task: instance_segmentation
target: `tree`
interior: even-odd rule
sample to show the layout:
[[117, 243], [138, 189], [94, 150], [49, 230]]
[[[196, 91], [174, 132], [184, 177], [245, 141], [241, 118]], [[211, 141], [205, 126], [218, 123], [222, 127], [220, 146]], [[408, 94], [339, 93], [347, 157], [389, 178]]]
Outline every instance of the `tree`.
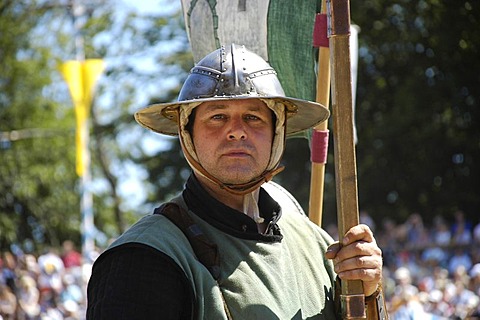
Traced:
[[[6, 1], [0, 7], [1, 57], [0, 94], [1, 143], [0, 186], [0, 249], [5, 250], [12, 244], [20, 245], [29, 250], [42, 250], [43, 246], [58, 245], [66, 238], [80, 242], [80, 223], [78, 181], [75, 172], [74, 113], [66, 84], [57, 70], [59, 64], [68, 59], [75, 59], [76, 53], [71, 7], [56, 2]], [[98, 228], [110, 236], [118, 234], [138, 217], [136, 208], [127, 204], [125, 190], [129, 187], [119, 183], [128, 178], [125, 168], [132, 164], [136, 154], [142, 154], [144, 146], [134, 143], [142, 140], [139, 136], [148, 134], [134, 123], [132, 113], [139, 103], [146, 104], [152, 91], [171, 91], [167, 86], [158, 83], [158, 73], [163, 73], [162, 81], [177, 75], [179, 67], [170, 61], [170, 54], [185, 50], [186, 36], [180, 25], [179, 7], [174, 6], [164, 13], [145, 15], [124, 9], [122, 13], [112, 11], [106, 0], [84, 5], [84, 14], [76, 19], [80, 24], [85, 58], [105, 58], [107, 69], [99, 84], [93, 105], [91, 141], [93, 182], [91, 186], [94, 196], [94, 211]], [[151, 60], [151, 66], [145, 66], [145, 57]], [[169, 82], [175, 88], [175, 78]]]
[[77, 198], [73, 192], [75, 185], [74, 171], [69, 170], [73, 163], [73, 151], [68, 147], [73, 137], [73, 118], [70, 111], [65, 109], [58, 103], [45, 97], [44, 91], [53, 83], [49, 73], [50, 52], [44, 48], [35, 48], [30, 45], [33, 30], [42, 18], [38, 15], [30, 15], [38, 9], [29, 2], [8, 1], [1, 4], [0, 11], [0, 29], [2, 33], [0, 40], [0, 57], [1, 61], [0, 80], [0, 120], [2, 135], [0, 152], [2, 161], [0, 167], [0, 249], [12, 243], [50, 242], [57, 245], [68, 233], [72, 238], [79, 239], [79, 233], [74, 231], [80, 220], [71, 213], [78, 212]]
[[[368, 210], [377, 221], [387, 216], [400, 221], [416, 210], [427, 219], [439, 214], [448, 217], [457, 208], [463, 209], [471, 220], [479, 221], [475, 214], [479, 206], [480, 181], [477, 163], [480, 159], [479, 97], [477, 91], [480, 80], [478, 75], [480, 35], [476, 32], [480, 11], [473, 2], [403, 1], [393, 3], [382, 0], [351, 2], [352, 21], [361, 27], [356, 119], [358, 133], [357, 160], [360, 208]], [[175, 100], [181, 85], [193, 63], [179, 5], [162, 0], [164, 12], [140, 14], [100, 0], [86, 5], [81, 19], [85, 58], [103, 58], [108, 66], [100, 81], [92, 107], [91, 146], [95, 225], [109, 237], [117, 235], [141, 215], [150, 213], [153, 207], [180, 191], [190, 171], [176, 140], [152, 133], [138, 126], [133, 119], [134, 110], [152, 103]], [[80, 241], [80, 224], [78, 182], [75, 172], [74, 115], [67, 87], [57, 70], [59, 62], [75, 58], [71, 9], [54, 2], [10, 1], [0, 4], [0, 133], [0, 249], [5, 250], [11, 243], [24, 244], [35, 243], [40, 250], [43, 244], [57, 244], [68, 238]], [[306, 140], [289, 140], [283, 161], [286, 170], [274, 178], [293, 192], [304, 208], [308, 207], [310, 171], [309, 148]], [[330, 141], [325, 187], [324, 224], [335, 223], [335, 191], [333, 141]]]
[[478, 143], [480, 135], [479, 97], [476, 89], [480, 85], [478, 77], [480, 36], [475, 30], [480, 17], [477, 3], [472, 2], [402, 1], [393, 3], [384, 1], [368, 1], [364, 2], [352, 2], [352, 18], [362, 28], [357, 103], [357, 121], [359, 136], [358, 150], [360, 203], [379, 219], [386, 214], [398, 220], [405, 220], [406, 216], [416, 211], [428, 218], [438, 215], [451, 218], [455, 209], [459, 208], [467, 211], [471, 219], [479, 220], [475, 215], [479, 207], [480, 173], [476, 164], [480, 158]]
[[[427, 219], [439, 214], [449, 218], [456, 208], [463, 208], [472, 219], [476, 220], [475, 211], [479, 206], [479, 171], [474, 165], [480, 158], [478, 143], [480, 133], [478, 99], [475, 88], [479, 87], [479, 78], [476, 71], [479, 63], [477, 58], [480, 40], [475, 28], [480, 13], [472, 2], [452, 3], [403, 1], [395, 3], [379, 0], [352, 3], [352, 22], [360, 26], [360, 51], [356, 114], [356, 123], [358, 131], [357, 160], [359, 199], [360, 209], [366, 210], [379, 221], [386, 216], [403, 222], [410, 213], [418, 211]], [[283, 161], [286, 170], [274, 178], [292, 191], [304, 208], [308, 208], [310, 170], [308, 145], [305, 140], [289, 140]], [[178, 159], [179, 146], [175, 144], [173, 148], [157, 154], [148, 164], [151, 182], [159, 187], [151, 200], [160, 201], [173, 190], [179, 191], [180, 184], [165, 184], [164, 168], [168, 167], [169, 176], [186, 174], [179, 168], [173, 168], [165, 159]], [[331, 138], [325, 185], [324, 224], [336, 223], [336, 206], [333, 143]], [[181, 167], [185, 169], [185, 163], [180, 160]], [[454, 26], [446, 21], [455, 21]]]

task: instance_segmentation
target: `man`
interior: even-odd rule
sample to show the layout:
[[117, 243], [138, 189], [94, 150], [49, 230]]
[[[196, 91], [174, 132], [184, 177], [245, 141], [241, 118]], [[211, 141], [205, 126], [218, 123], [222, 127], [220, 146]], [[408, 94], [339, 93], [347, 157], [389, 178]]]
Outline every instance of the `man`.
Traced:
[[381, 253], [369, 228], [362, 224], [346, 232], [342, 246], [335, 244], [327, 233], [309, 221], [294, 198], [280, 186], [268, 181], [281, 170], [279, 164], [283, 153], [286, 136], [312, 127], [328, 118], [328, 110], [316, 103], [286, 97], [274, 71], [263, 59], [241, 46], [232, 45], [217, 50], [208, 55], [193, 68], [182, 88], [177, 102], [150, 106], [134, 115], [141, 125], [159, 133], [173, 135], [178, 134], [184, 154], [193, 171], [181, 195], [156, 210], [155, 214], [145, 217], [114, 242], [95, 262], [88, 289], [87, 319], [338, 319], [338, 303], [334, 302], [336, 276], [344, 280], [358, 279], [363, 281], [365, 296], [376, 297], [380, 288], [382, 265]]

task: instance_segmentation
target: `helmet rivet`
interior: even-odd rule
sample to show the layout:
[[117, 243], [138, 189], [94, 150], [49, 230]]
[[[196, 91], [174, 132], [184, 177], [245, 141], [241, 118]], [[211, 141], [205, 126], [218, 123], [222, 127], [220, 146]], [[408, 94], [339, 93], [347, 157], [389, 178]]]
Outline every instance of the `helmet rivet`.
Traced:
[[262, 75], [275, 75], [275, 71], [272, 68], [264, 59], [250, 51], [243, 46], [236, 47], [234, 45], [226, 47], [222, 46], [222, 48], [209, 54], [196, 64], [192, 71], [193, 76], [189, 76], [185, 82], [179, 96], [179, 101], [189, 100], [194, 95], [202, 99], [214, 96], [219, 97], [240, 97], [243, 95], [250, 97], [255, 96], [283, 96], [285, 95], [277, 77], [271, 77], [271, 79], [263, 79], [268, 77], [262, 77]]

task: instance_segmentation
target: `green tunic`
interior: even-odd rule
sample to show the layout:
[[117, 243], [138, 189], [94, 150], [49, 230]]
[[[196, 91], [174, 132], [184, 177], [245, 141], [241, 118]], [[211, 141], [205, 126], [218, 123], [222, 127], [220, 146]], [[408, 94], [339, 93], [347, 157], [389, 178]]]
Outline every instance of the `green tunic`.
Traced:
[[[209, 239], [218, 245], [221, 262], [221, 273], [218, 283], [197, 259], [186, 237], [176, 226], [163, 215], [151, 215], [144, 217], [113, 243], [112, 248], [128, 242], [135, 242], [148, 245], [171, 257], [180, 267], [190, 281], [195, 294], [198, 319], [228, 319], [227, 311], [233, 319], [253, 320], [258, 319], [336, 319], [336, 314], [333, 300], [335, 275], [332, 262], [324, 258], [324, 252], [332, 240], [328, 234], [309, 220], [293, 197], [277, 184], [270, 182], [261, 186], [281, 205], [282, 215], [277, 223], [283, 235], [282, 241], [270, 243], [241, 239], [225, 233], [210, 225], [191, 212], [191, 216]], [[177, 197], [173, 201], [187, 209], [182, 197]]]

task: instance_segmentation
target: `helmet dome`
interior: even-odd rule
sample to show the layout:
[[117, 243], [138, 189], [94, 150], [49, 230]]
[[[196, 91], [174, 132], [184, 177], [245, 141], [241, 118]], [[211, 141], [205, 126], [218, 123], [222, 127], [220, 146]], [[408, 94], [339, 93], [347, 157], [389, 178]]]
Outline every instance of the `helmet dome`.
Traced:
[[286, 97], [275, 71], [264, 59], [242, 46], [233, 44], [229, 46], [223, 46], [204, 57], [191, 71], [182, 87], [177, 102], [153, 104], [135, 113], [135, 119], [141, 125], [155, 132], [170, 135], [178, 135], [178, 110], [192, 105], [196, 106], [205, 101], [224, 99], [239, 99], [260, 98], [277, 102], [283, 104], [287, 115], [286, 131], [287, 135], [293, 134], [313, 127], [328, 119], [329, 115], [328, 109], [318, 103], [290, 97]]
[[[261, 57], [242, 46], [233, 44], [227, 47], [223, 46], [209, 54], [201, 60], [191, 70], [180, 92], [177, 102], [158, 104], [151, 105], [135, 114], [135, 118], [142, 126], [159, 133], [170, 135], [180, 135], [180, 141], [186, 158], [190, 165], [196, 172], [230, 192], [238, 194], [245, 194], [250, 192], [282, 170], [278, 167], [285, 148], [285, 136], [310, 128], [327, 119], [329, 115], [329, 110], [317, 103], [304, 100], [286, 97], [275, 70]], [[258, 177], [249, 182], [241, 184], [226, 184], [220, 181], [205, 170], [199, 162], [192, 139], [191, 135], [187, 128], [189, 118], [194, 108], [204, 102], [236, 99], [258, 99], [264, 102], [272, 111], [276, 117], [270, 160], [264, 172]]]

